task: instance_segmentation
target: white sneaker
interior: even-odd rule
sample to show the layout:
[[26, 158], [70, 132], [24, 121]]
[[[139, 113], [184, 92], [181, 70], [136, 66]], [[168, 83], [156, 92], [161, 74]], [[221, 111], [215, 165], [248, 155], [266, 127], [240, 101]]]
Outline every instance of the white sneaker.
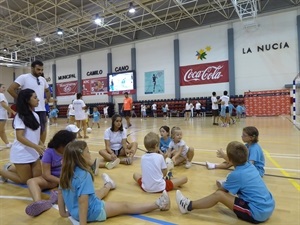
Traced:
[[187, 209], [191, 201], [189, 199], [182, 195], [182, 194], [178, 189], [176, 192], [176, 201], [179, 209], [182, 214], [186, 214], [188, 211], [188, 209]]
[[[13, 164], [10, 162], [7, 163], [3, 165], [3, 170], [8, 171], [9, 167]], [[3, 183], [8, 181], [8, 179], [3, 177], [4, 176], [0, 176], [0, 178]]]
[[110, 178], [108, 174], [104, 173], [102, 175], [103, 182], [104, 180], [104, 185], [108, 183], [111, 185], [111, 189], [115, 189], [116, 187], [116, 185], [114, 181]]
[[157, 202], [155, 202], [158, 207], [159, 207], [161, 211], [165, 211], [169, 210], [170, 206], [170, 200], [168, 194], [166, 190], [164, 190], [161, 195], [156, 201]]
[[11, 148], [12, 144], [13, 143], [8, 142], [10, 143], [6, 144], [7, 149], [8, 148]]
[[185, 165], [185, 168], [188, 169], [192, 166], [192, 163], [188, 161], [187, 161]]
[[207, 169], [211, 170], [214, 169], [215, 169], [215, 165], [216, 164], [212, 163], [206, 161], [206, 165]]
[[118, 158], [113, 161], [109, 162], [108, 161], [105, 165], [105, 167], [110, 170], [111, 169], [115, 167], [120, 163], [120, 159]]

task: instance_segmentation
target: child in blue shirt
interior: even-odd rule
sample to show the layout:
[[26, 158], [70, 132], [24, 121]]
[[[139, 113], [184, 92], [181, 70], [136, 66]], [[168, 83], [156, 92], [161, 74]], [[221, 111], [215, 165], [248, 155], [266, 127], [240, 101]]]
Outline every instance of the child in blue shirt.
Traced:
[[94, 123], [97, 123], [99, 129], [100, 127], [100, 122], [99, 124], [100, 118], [100, 114], [97, 107], [94, 107], [93, 110], [93, 120], [91, 128], [93, 127]]
[[[243, 128], [242, 139], [248, 149], [249, 153], [248, 157], [248, 161], [253, 164], [258, 171], [261, 177], [265, 176], [264, 175], [265, 158], [261, 147], [258, 143], [258, 140], [259, 132], [257, 128], [252, 126], [248, 126], [248, 127]], [[206, 165], [208, 169], [227, 169], [233, 165], [228, 161], [228, 156], [224, 153], [222, 149], [221, 149], [217, 151], [217, 156], [226, 160], [226, 161], [220, 164], [216, 164], [208, 162], [206, 162]]]
[[55, 106], [53, 106], [50, 111], [49, 116], [50, 121], [50, 125], [52, 124], [57, 125], [57, 119], [59, 111]]
[[160, 132], [161, 137], [160, 140], [159, 149], [161, 154], [165, 155], [168, 149], [169, 145], [171, 141], [170, 132], [170, 128], [167, 126], [161, 126], [159, 130]]
[[[162, 195], [154, 202], [147, 203], [111, 202], [104, 202], [98, 191], [96, 192], [94, 188], [93, 181], [94, 180], [92, 172], [88, 163], [92, 159], [86, 142], [82, 141], [73, 141], [67, 145], [64, 151], [61, 175], [59, 183], [58, 200], [59, 213], [63, 217], [67, 217], [71, 216], [82, 224], [87, 224], [87, 222], [105, 221], [107, 218], [119, 215], [132, 214], [140, 214], [150, 212], [159, 209], [163, 211], [169, 210], [170, 206], [170, 200], [166, 191], [163, 191]], [[104, 180], [106, 181], [104, 187], [111, 188], [111, 187], [116, 188], [114, 183], [107, 174]]]
[[181, 213], [186, 213], [195, 209], [202, 209], [211, 208], [219, 202], [226, 206], [236, 214], [239, 219], [256, 224], [263, 222], [269, 219], [273, 212], [275, 207], [275, 202], [272, 196], [256, 168], [252, 164], [248, 162], [248, 148], [240, 142], [234, 141], [228, 144], [226, 149], [229, 162], [236, 168], [230, 173], [229, 173], [226, 180], [222, 185], [218, 186], [218, 190], [212, 194], [204, 198], [192, 201], [187, 198], [177, 189], [176, 200]]

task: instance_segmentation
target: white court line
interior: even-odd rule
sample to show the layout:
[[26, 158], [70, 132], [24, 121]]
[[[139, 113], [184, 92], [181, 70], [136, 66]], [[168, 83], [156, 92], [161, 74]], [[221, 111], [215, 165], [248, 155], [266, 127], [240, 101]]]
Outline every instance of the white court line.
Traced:
[[[299, 158], [300, 160], [300, 155], [298, 154], [290, 154], [274, 153], [270, 153], [270, 157], [271, 156], [275, 158]], [[215, 152], [218, 150], [216, 149], [217, 150], [201, 149], [194, 149], [198, 151], [209, 152]]]
[[24, 200], [33, 201], [33, 199], [28, 197], [13, 196], [0, 196], [0, 198], [5, 199], [13, 199]]

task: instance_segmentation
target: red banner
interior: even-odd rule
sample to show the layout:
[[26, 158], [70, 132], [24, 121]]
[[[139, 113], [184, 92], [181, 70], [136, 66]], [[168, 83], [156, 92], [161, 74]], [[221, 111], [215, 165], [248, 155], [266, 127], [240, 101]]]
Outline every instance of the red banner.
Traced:
[[227, 82], [229, 81], [228, 66], [228, 61], [219, 61], [221, 62], [208, 63], [204, 64], [192, 65], [184, 66], [180, 67], [180, 86], [197, 85], [216, 83], [220, 83]]
[[84, 96], [91, 95], [100, 95], [107, 94], [107, 77], [98, 77], [96, 78], [86, 79], [82, 81], [83, 85], [82, 90], [83, 90], [82, 92]]
[[78, 81], [73, 81], [71, 82], [65, 82], [56, 84], [56, 92], [57, 96], [62, 96], [75, 95], [76, 92], [77, 94], [78, 87], [77, 89], [78, 83]]

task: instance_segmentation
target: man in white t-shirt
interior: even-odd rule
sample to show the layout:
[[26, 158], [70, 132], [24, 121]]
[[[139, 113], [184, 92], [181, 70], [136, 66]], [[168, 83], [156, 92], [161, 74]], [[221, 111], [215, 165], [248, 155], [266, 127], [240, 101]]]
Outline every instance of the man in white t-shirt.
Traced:
[[48, 102], [50, 101], [51, 95], [48, 84], [44, 77], [42, 77], [43, 73], [43, 64], [41, 61], [37, 60], [31, 63], [31, 73], [25, 74], [23, 74], [16, 78], [15, 80], [10, 86], [7, 91], [12, 97], [16, 99], [18, 95], [17, 93], [18, 89], [30, 89], [34, 90], [39, 100], [39, 105], [35, 108], [35, 112], [39, 115], [40, 120], [41, 132], [41, 136], [40, 138], [43, 143], [45, 143], [47, 133], [46, 132], [46, 124], [47, 120], [46, 119], [45, 98], [45, 96]]
[[223, 92], [223, 96], [220, 97], [219, 102], [219, 103], [224, 102], [226, 116], [225, 119], [225, 126], [228, 126], [230, 121], [229, 108], [229, 103], [230, 99], [228, 95], [228, 93], [229, 92], [225, 91]]
[[157, 104], [155, 103], [153, 103], [151, 107], [152, 109], [153, 117], [156, 118], [157, 116]]

